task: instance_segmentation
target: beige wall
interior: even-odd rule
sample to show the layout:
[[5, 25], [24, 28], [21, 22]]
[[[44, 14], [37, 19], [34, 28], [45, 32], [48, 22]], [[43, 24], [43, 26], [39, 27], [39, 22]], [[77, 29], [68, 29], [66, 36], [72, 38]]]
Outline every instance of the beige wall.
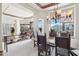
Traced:
[[31, 19], [31, 18], [27, 19], [20, 20], [20, 24], [29, 24], [29, 23]]
[[0, 51], [2, 51], [2, 14], [1, 16], [2, 11], [1, 6], [2, 8], [1, 4], [2, 5], [0, 2]]
[[14, 23], [16, 18], [14, 17], [13, 17], [6, 15], [2, 14], [2, 24], [13, 24]]
[[[15, 35], [19, 35], [20, 31], [20, 18], [18, 18], [6, 15], [2, 14], [2, 25], [3, 26], [3, 24], [9, 24], [11, 26], [9, 27], [14, 27], [15, 29]], [[5, 35], [11, 35], [10, 30], [9, 28], [9, 32]], [[3, 36], [4, 36], [4, 35], [3, 34]], [[3, 28], [3, 27], [2, 27], [2, 28]]]
[[75, 30], [76, 40], [76, 44], [79, 49], [79, 4], [76, 4], [76, 25]]
[[[43, 33], [46, 33], [48, 37], [48, 29], [47, 25], [48, 25], [46, 18], [46, 17], [48, 14], [48, 12], [37, 11], [37, 13], [35, 10], [34, 19], [35, 23], [34, 24], [35, 26], [34, 27], [35, 31], [38, 31], [38, 27], [37, 29], [36, 24], [37, 26], [36, 22], [37, 20], [42, 19], [43, 19], [44, 24], [42, 29]], [[39, 12], [39, 13], [38, 14], [38, 12]]]

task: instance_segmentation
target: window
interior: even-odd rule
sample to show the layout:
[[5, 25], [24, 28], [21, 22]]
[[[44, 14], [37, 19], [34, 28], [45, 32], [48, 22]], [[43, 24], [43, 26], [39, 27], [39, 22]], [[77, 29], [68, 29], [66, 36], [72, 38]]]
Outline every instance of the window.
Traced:
[[38, 20], [37, 22], [37, 26], [38, 28], [42, 28], [43, 24], [42, 20]]
[[68, 22], [64, 24], [64, 30], [69, 32], [71, 35], [72, 37], [74, 34], [74, 24], [72, 22], [68, 23]]
[[52, 29], [56, 31], [56, 32], [60, 31], [61, 25], [61, 23], [59, 19], [54, 20], [56, 19], [51, 19], [49, 22], [50, 27], [49, 25], [50, 28], [49, 31]]

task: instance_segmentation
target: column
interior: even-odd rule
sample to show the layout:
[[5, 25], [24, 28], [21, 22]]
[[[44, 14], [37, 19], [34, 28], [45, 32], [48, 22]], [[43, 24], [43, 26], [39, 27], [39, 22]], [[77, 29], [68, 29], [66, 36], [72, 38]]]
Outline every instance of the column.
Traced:
[[16, 19], [15, 26], [15, 35], [18, 35], [14, 37], [16, 37], [15, 41], [17, 41], [19, 38], [18, 34], [19, 36], [20, 34], [20, 19]]
[[20, 35], [20, 20], [18, 19], [16, 19], [15, 26], [15, 35]]
[[49, 35], [49, 20], [47, 21], [46, 17], [44, 20], [44, 32], [45, 32], [47, 36], [46, 36], [48, 39]]
[[2, 4], [0, 2], [0, 54], [1, 56], [3, 51], [2, 46]]

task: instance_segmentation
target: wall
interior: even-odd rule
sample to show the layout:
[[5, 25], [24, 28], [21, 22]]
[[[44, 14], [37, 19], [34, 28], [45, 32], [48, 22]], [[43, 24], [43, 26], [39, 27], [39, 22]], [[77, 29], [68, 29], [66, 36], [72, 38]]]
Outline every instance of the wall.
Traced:
[[[11, 16], [5, 15], [2, 14], [2, 24], [9, 24], [11, 26], [9, 27], [14, 27], [15, 29], [15, 35], [19, 35], [20, 33], [20, 18], [16, 18]], [[10, 34], [10, 29], [9, 29], [7, 34], [5, 35], [10, 35], [11, 33]]]
[[[2, 29], [3, 35], [3, 36], [5, 35], [9, 36], [7, 35], [11, 35], [10, 30], [11, 27], [15, 27], [12, 25], [16, 22], [15, 21], [16, 18], [2, 14], [2, 27], [3, 31]], [[7, 29], [5, 29], [6, 27]], [[7, 28], [7, 27], [8, 27], [9, 28]]]
[[[33, 25], [35, 31], [38, 31], [38, 27], [37, 29], [36, 24], [37, 26], [36, 21], [39, 19], [43, 19], [45, 24], [46, 22], [46, 18], [48, 14], [48, 11], [43, 11], [39, 10], [34, 7], [30, 6], [29, 4], [23, 3], [24, 4], [19, 4], [22, 5], [24, 7], [29, 9], [32, 10], [33, 14], [34, 13], [33, 19], [34, 17], [34, 25], [33, 23], [34, 27]], [[47, 32], [47, 29], [44, 29], [48, 26], [44, 25], [43, 30], [43, 32]], [[29, 20], [25, 19], [28, 21], [30, 21], [30, 18]]]
[[1, 7], [2, 4], [0, 2], [0, 51], [2, 51], [2, 30], [1, 32], [2, 28], [2, 7], [1, 9], [2, 5]]
[[5, 24], [13, 24], [15, 19], [15, 18], [7, 15], [3, 15], [2, 13], [2, 23]]
[[[34, 18], [35, 24], [34, 22], [34, 27], [35, 31], [38, 31], [38, 27], [37, 29], [36, 24], [37, 26], [36, 22], [37, 20], [42, 19], [43, 19], [44, 24], [42, 29], [43, 33], [46, 33], [48, 39], [48, 29], [47, 24], [48, 26], [46, 17], [48, 14], [48, 12], [43, 12], [45, 11], [41, 12], [43, 11], [38, 11], [36, 12], [35, 10]], [[39, 13], [38, 14], [38, 12], [39, 12]]]
[[76, 38], [76, 45], [78, 49], [79, 47], [79, 4], [77, 2], [76, 7], [76, 11], [74, 12], [76, 12], [75, 16], [76, 14], [76, 20], [75, 18], [76, 22], [75, 30]]
[[29, 23], [31, 19], [31, 18], [27, 19], [20, 20], [20, 24], [29, 24]]

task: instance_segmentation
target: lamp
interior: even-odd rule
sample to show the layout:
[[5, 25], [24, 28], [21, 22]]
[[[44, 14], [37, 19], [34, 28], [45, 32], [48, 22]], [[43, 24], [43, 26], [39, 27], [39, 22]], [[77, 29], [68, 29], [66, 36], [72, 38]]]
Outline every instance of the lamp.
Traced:
[[61, 9], [59, 9], [58, 11], [57, 9], [57, 14], [61, 14]]
[[47, 20], [53, 19], [54, 20], [62, 19], [65, 20], [67, 19], [70, 20], [73, 18], [71, 17], [72, 15], [73, 10], [71, 9], [67, 10], [66, 12], [62, 12], [62, 10], [58, 7], [58, 3], [56, 8], [56, 5], [55, 8], [54, 7], [53, 12], [49, 12], [51, 13], [47, 16]]
[[71, 18], [72, 12], [72, 10], [68, 10], [66, 14], [66, 18]]
[[55, 19], [55, 20], [60, 18], [61, 16], [61, 14], [62, 10], [60, 9], [59, 8], [57, 3], [57, 7], [53, 9], [55, 10], [54, 14], [52, 18]]

